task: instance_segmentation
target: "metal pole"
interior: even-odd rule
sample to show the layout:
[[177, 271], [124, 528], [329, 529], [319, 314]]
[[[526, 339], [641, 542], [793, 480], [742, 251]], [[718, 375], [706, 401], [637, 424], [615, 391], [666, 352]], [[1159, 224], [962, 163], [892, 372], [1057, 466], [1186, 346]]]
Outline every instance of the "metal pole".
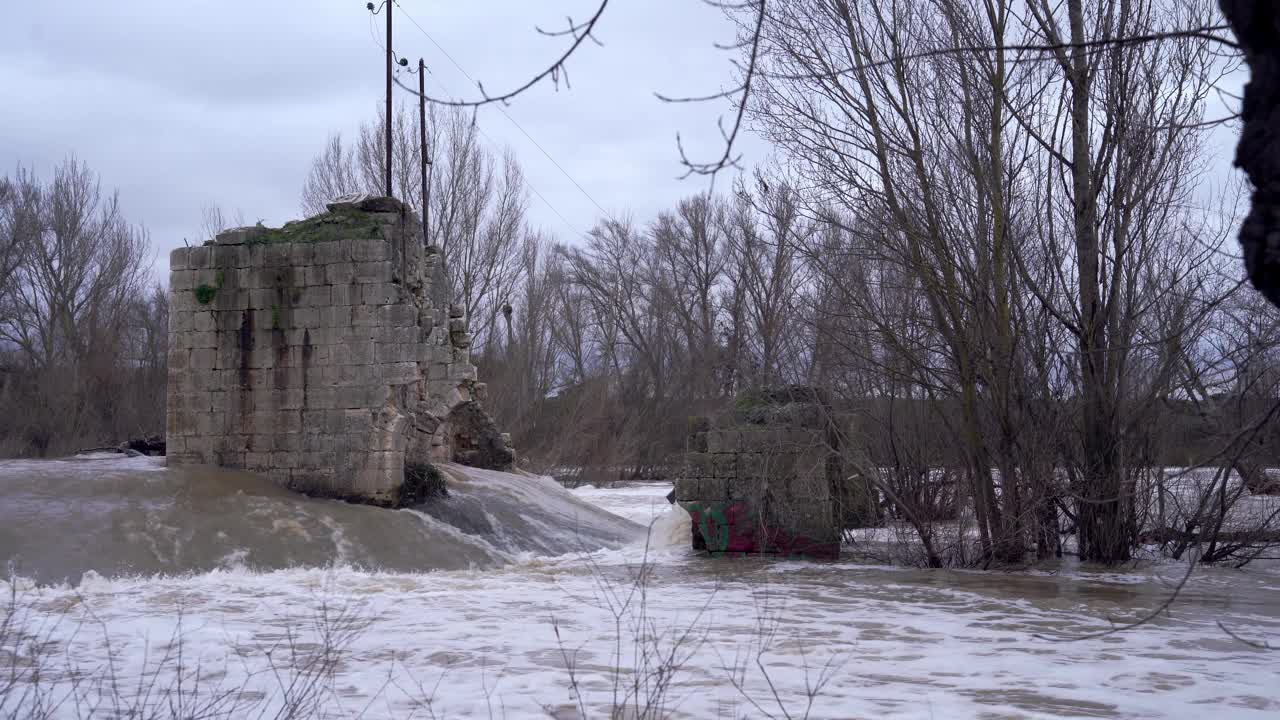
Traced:
[[386, 0], [385, 4], [386, 16], [386, 115], [385, 122], [386, 144], [386, 161], [384, 181], [385, 195], [392, 198], [392, 161], [393, 153], [392, 120], [393, 51], [392, 46], [392, 0]]
[[427, 142], [426, 127], [425, 72], [425, 61], [420, 57], [418, 69], [419, 81], [420, 116], [421, 181], [422, 207], [422, 221], [424, 241], [424, 247], [430, 244], [429, 223], [430, 210], [429, 205], [430, 191], [428, 170], [431, 163]]

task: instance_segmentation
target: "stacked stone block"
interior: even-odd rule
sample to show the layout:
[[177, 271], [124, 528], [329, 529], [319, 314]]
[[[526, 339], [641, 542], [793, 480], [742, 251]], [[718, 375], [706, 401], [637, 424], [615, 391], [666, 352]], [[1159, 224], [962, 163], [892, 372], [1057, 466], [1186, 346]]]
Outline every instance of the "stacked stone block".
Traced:
[[[732, 535], [750, 534], [755, 551], [832, 557], [838, 553], [841, 526], [838, 497], [843, 476], [838, 436], [830, 419], [829, 407], [819, 393], [807, 387], [755, 393], [749, 406], [715, 419], [694, 418], [685, 467], [675, 487], [676, 500], [688, 507], [738, 506], [728, 516], [735, 522], [749, 522], [751, 527], [733, 529]], [[694, 525], [694, 547], [706, 547], [706, 539], [698, 536], [702, 529]]]
[[[221, 234], [213, 245], [177, 249], [171, 254], [168, 412], [167, 425], [169, 463], [205, 463], [262, 473], [285, 486], [311, 494], [392, 505], [399, 504], [407, 464], [451, 459], [450, 415], [484, 392], [469, 358], [470, 337], [460, 309], [447, 303], [448, 291], [439, 253], [423, 247], [416, 218], [395, 200], [374, 197], [330, 206], [333, 222], [322, 216], [292, 234], [261, 228], [244, 228]], [[354, 237], [341, 237], [349, 225]]]

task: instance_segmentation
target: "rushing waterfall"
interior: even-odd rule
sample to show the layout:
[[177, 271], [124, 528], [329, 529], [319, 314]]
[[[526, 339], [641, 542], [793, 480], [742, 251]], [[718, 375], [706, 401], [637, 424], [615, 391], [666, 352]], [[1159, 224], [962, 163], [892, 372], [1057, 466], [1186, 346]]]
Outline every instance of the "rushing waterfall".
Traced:
[[644, 528], [579, 499], [548, 478], [443, 465], [450, 495], [415, 508], [400, 511], [301, 496], [248, 473], [200, 466], [165, 468], [163, 459], [101, 455], [51, 461], [0, 461], [0, 557], [14, 564], [16, 573], [43, 582], [75, 582], [88, 570], [104, 576], [196, 573], [238, 567], [259, 571], [337, 565], [374, 570], [405, 572], [495, 567], [526, 553], [547, 556], [619, 546], [644, 536]]

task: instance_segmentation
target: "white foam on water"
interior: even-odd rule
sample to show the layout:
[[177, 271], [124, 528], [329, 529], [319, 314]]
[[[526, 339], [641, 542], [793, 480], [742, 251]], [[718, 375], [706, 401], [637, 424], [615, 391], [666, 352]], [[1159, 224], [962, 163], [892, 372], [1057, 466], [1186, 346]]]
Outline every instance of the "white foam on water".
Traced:
[[92, 461], [96, 467], [108, 472], [117, 471], [138, 471], [153, 472], [166, 470], [166, 458], [141, 455], [131, 455], [113, 452], [93, 452], [74, 455], [68, 458], [49, 460], [37, 460], [23, 461], [19, 460], [5, 461], [7, 466], [25, 462], [31, 463], [31, 467], [42, 466], [49, 463], [79, 464], [85, 461]]
[[[1222, 717], [1270, 717], [1276, 710], [1276, 658], [1232, 642], [1204, 618], [1159, 623], [1108, 639], [1063, 643], [1037, 638], [1036, 633], [1067, 626], [1078, 632], [1106, 628], [1105, 619], [1070, 603], [1048, 606], [957, 589], [890, 582], [875, 569], [830, 567], [809, 577], [793, 571], [784, 582], [722, 579], [655, 573], [647, 594], [646, 617], [668, 648], [679, 631], [692, 627], [698, 640], [673, 685], [676, 716], [709, 717], [736, 705], [736, 716], [760, 716], [728, 683], [722, 664], [747, 657], [745, 684], [753, 699], [771, 710], [772, 694], [754, 659], [764, 627], [776, 640], [761, 660], [790, 710], [804, 705], [804, 688], [826, 667], [831, 674], [811, 716], [975, 717], [986, 713], [1038, 717], [1178, 717], [1209, 705]], [[444, 675], [431, 704], [443, 716], [487, 716], [491, 702], [511, 717], [535, 716], [569, 697], [569, 683], [556, 638], [577, 655], [578, 679], [589, 708], [603, 714], [609, 702], [616, 625], [602, 597], [601, 580], [625, 596], [627, 558], [592, 557], [595, 573], [584, 559], [482, 572], [383, 574], [344, 569], [282, 571], [262, 574], [233, 570], [182, 578], [86, 578], [79, 588], [25, 588], [25, 597], [37, 608], [59, 608], [73, 596], [106, 625], [124, 674], [135, 673], [175, 631], [177, 606], [183, 607], [185, 653], [209, 667], [220, 667], [231, 648], [263, 646], [277, 640], [288, 625], [312, 641], [311, 612], [323, 597], [330, 607], [348, 607], [371, 623], [350, 648], [337, 678], [343, 696], [331, 709], [335, 718], [356, 712], [380, 689], [386, 696], [366, 717], [408, 715], [416, 698], [384, 690], [389, 673], [405, 688], [432, 687]], [[87, 666], [106, 657], [103, 639], [75, 621], [58, 626], [56, 641]], [[1280, 630], [1274, 617], [1222, 614], [1252, 632]], [[249, 670], [266, 670], [264, 660], [249, 653]], [[627, 648], [633, 636], [626, 617], [621, 631]]]
[[573, 494], [597, 506], [615, 514], [646, 526], [656, 518], [664, 513], [670, 505], [665, 497], [674, 487], [669, 483], [636, 483], [610, 488], [601, 488], [591, 485], [585, 485], [573, 490]]
[[691, 541], [692, 519], [688, 512], [681, 506], [672, 504], [664, 512], [656, 517], [649, 526], [649, 543], [651, 547], [672, 548], [689, 546]]
[[249, 550], [246, 548], [238, 548], [226, 554], [221, 561], [221, 567], [228, 570], [235, 569], [244, 569], [248, 567], [248, 562]]
[[350, 563], [353, 556], [353, 547], [346, 537], [345, 530], [330, 517], [320, 517], [319, 522], [330, 530], [330, 538], [334, 546], [335, 564], [342, 565]]
[[513, 562], [514, 558], [511, 554], [498, 548], [483, 538], [465, 533], [453, 526], [438, 520], [432, 516], [418, 510], [410, 509], [403, 509], [399, 511], [416, 517], [424, 524], [434, 531], [452, 538], [465, 545], [471, 546], [506, 562]]

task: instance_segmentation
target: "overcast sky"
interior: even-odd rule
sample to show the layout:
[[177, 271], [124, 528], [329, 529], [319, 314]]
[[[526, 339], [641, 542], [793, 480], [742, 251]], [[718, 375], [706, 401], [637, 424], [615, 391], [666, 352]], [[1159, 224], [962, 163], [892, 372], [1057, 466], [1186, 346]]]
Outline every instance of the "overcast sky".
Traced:
[[[20, 163], [47, 175], [62, 158], [73, 152], [100, 174], [105, 186], [118, 187], [128, 216], [148, 227], [158, 254], [156, 271], [166, 272], [168, 250], [199, 237], [202, 206], [212, 203], [274, 226], [299, 216], [299, 192], [311, 161], [331, 132], [349, 134], [384, 101], [383, 18], [370, 19], [364, 0], [63, 0], [6, 3], [0, 33], [0, 173]], [[706, 179], [682, 179], [674, 134], [679, 130], [696, 159], [713, 159], [720, 150], [716, 119], [731, 110], [726, 103], [676, 106], [659, 102], [653, 93], [700, 94], [718, 91], [734, 81], [728, 55], [712, 44], [733, 40], [733, 26], [717, 11], [696, 0], [612, 0], [596, 32], [605, 47], [585, 46], [569, 66], [572, 89], [542, 86], [504, 109], [546, 151], [546, 155], [494, 106], [480, 110], [479, 123], [489, 142], [513, 146], [537, 195], [530, 198], [532, 223], [567, 241], [589, 229], [604, 209], [646, 219], [684, 196], [707, 188]], [[414, 61], [423, 56], [432, 71], [428, 81], [446, 95], [470, 94], [470, 82], [410, 19], [416, 20], [463, 69], [493, 93], [519, 83], [560, 54], [565, 40], [539, 36], [533, 26], [563, 27], [566, 15], [585, 20], [598, 0], [399, 0], [395, 25], [396, 52]], [[748, 138], [744, 163], [764, 161], [762, 143]]]
[[[74, 152], [100, 174], [106, 187], [118, 187], [128, 216], [150, 228], [160, 277], [167, 273], [168, 249], [200, 240], [201, 208], [211, 203], [274, 226], [299, 216], [299, 192], [312, 160], [332, 132], [350, 133], [375, 114], [384, 92], [383, 19], [370, 17], [363, 0], [9, 0], [0, 27], [0, 173], [22, 164], [47, 176], [58, 161]], [[503, 108], [533, 141], [495, 106], [481, 109], [478, 118], [486, 143], [513, 147], [531, 184], [531, 223], [564, 241], [574, 241], [606, 211], [646, 221], [684, 196], [707, 189], [706, 178], [682, 179], [675, 137], [679, 131], [695, 159], [713, 160], [722, 149], [716, 120], [733, 112], [727, 102], [671, 106], [653, 94], [711, 94], [734, 83], [731, 56], [713, 45], [733, 41], [734, 27], [721, 13], [700, 0], [612, 0], [596, 32], [604, 47], [586, 45], [570, 63], [571, 88], [542, 85]], [[432, 91], [450, 96], [475, 94], [457, 64], [495, 93], [518, 85], [561, 53], [565, 40], [540, 36], [534, 27], [562, 28], [567, 15], [586, 20], [599, 0], [398, 0], [395, 44], [400, 55], [428, 61]], [[1233, 125], [1213, 131], [1206, 168], [1219, 182], [1235, 176], [1230, 163], [1237, 131]], [[746, 166], [767, 161], [768, 147], [747, 135], [739, 145]], [[1217, 99], [1210, 100], [1209, 117], [1225, 113]], [[398, 90], [398, 99], [411, 104], [415, 98]], [[1224, 84], [1238, 91], [1239, 74]]]

